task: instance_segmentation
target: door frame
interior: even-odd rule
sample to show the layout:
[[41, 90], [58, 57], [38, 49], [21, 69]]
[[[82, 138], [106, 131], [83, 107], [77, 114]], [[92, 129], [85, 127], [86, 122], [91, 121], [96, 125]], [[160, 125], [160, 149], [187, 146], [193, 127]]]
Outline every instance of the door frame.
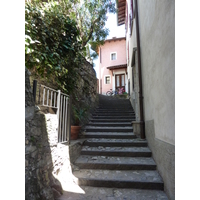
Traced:
[[[126, 90], [126, 74], [125, 73], [121, 73], [119, 74], [115, 74], [115, 90], [117, 90], [117, 88], [122, 88], [123, 87], [125, 92]], [[123, 86], [117, 87], [117, 80], [116, 76], [119, 76], [120, 78], [120, 86], [121, 84], [121, 78], [123, 74], [124, 76], [124, 86]]]

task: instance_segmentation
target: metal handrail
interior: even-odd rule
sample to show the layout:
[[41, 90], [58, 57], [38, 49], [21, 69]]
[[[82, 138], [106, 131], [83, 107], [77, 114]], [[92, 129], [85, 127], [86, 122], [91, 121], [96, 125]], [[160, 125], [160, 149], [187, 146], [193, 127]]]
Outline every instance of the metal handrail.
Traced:
[[[39, 86], [39, 94], [38, 105], [46, 107], [55, 108], [57, 109], [56, 113], [58, 121], [58, 126], [57, 130], [58, 136], [58, 143], [62, 143], [66, 142], [69, 143], [70, 133], [71, 129], [70, 110], [71, 112], [70, 103], [70, 96], [66, 94], [61, 92], [60, 90], [56, 90], [41, 84]], [[38, 81], [34, 80], [33, 89], [34, 92], [33, 92], [35, 103], [36, 101], [36, 96], [37, 82]], [[40, 100], [41, 97], [41, 102]], [[43, 87], [43, 91], [42, 89]], [[46, 96], [46, 100], [45, 98]]]
[[51, 88], [41, 84], [39, 85], [42, 86], [45, 88], [47, 88], [53, 91], [57, 92], [57, 90]]

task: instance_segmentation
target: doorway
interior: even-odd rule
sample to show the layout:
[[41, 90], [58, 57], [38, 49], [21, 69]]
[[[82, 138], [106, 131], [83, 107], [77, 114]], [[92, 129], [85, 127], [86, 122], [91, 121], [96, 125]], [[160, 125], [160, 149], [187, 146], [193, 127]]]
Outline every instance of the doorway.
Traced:
[[116, 75], [115, 76], [115, 82], [116, 90], [120, 89], [118, 88], [123, 88], [125, 92], [125, 74], [118, 74]]

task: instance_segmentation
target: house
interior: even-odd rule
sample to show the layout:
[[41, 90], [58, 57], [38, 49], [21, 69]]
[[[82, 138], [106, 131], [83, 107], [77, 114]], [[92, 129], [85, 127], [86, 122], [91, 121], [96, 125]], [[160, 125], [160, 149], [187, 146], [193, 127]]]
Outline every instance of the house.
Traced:
[[146, 138], [154, 159], [157, 165], [158, 170], [164, 181], [165, 191], [169, 198], [170, 199], [175, 199], [175, 1], [173, 0], [165, 1], [167, 0], [117, 0], [116, 2], [118, 10], [117, 17], [118, 26], [125, 24], [126, 34], [126, 52], [127, 68], [128, 90], [131, 103], [136, 113], [136, 122], [133, 122], [133, 127], [137, 130], [135, 127], [139, 127], [142, 138]]
[[126, 52], [126, 39], [125, 37], [117, 38], [115, 37], [111, 39], [107, 39], [103, 45], [99, 47], [99, 93], [105, 95], [107, 91], [110, 91], [110, 89], [115, 90], [119, 89], [117, 88], [123, 88], [125, 92], [126, 91], [128, 90], [127, 80], [127, 73]]

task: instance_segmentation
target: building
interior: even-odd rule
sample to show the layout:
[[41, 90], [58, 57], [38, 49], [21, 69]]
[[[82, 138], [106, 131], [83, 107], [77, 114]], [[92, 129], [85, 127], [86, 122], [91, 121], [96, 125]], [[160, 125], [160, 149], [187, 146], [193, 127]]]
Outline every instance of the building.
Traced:
[[142, 138], [146, 137], [154, 159], [157, 165], [158, 170], [164, 181], [165, 191], [169, 198], [170, 199], [175, 199], [175, 0], [116, 0], [118, 10], [117, 19], [118, 25], [125, 24], [126, 32], [126, 49], [128, 89], [131, 103], [136, 113], [136, 121], [132, 125], [140, 127], [141, 136]]
[[126, 52], [126, 39], [127, 38], [124, 37], [120, 38], [115, 38], [109, 39], [105, 41], [104, 45], [100, 46], [99, 49], [99, 93], [105, 95], [107, 91], [110, 91], [110, 89], [115, 90], [119, 89], [117, 88], [123, 88], [125, 92], [126, 91], [128, 90], [127, 73]]

